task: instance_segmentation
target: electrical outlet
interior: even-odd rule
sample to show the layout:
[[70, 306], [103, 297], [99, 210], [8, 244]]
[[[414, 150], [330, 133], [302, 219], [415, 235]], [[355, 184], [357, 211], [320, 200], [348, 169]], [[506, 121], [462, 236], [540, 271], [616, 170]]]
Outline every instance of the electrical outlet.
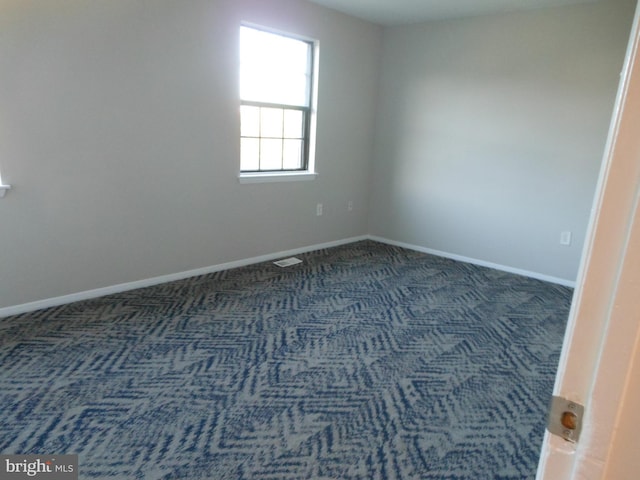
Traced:
[[323, 214], [323, 205], [322, 203], [318, 203], [316, 207], [316, 215], [318, 216], [322, 216]]
[[561, 232], [560, 240], [560, 244], [564, 246], [567, 246], [571, 245], [572, 238], [572, 234], [571, 231], [565, 231]]
[[353, 209], [353, 201], [348, 201], [348, 203], [347, 207], [348, 211], [352, 211]]

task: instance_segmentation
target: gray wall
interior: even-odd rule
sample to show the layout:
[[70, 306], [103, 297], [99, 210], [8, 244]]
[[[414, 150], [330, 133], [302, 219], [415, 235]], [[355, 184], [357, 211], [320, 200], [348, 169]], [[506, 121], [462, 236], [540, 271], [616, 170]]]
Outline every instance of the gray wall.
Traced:
[[[481, 17], [384, 29], [379, 106], [373, 171], [370, 232], [389, 239], [571, 281], [575, 279], [633, 15], [634, 1], [604, 0], [592, 5], [544, 9], [525, 13]], [[573, 243], [569, 248], [559, 245], [560, 231], [573, 231]]]
[[[383, 29], [300, 0], [3, 0], [0, 4], [0, 170], [4, 181], [16, 187], [0, 201], [0, 308], [51, 298], [368, 234], [574, 281], [635, 2], [628, 0], [602, 0], [598, 4]], [[237, 39], [239, 21], [248, 21], [320, 39], [320, 64], [317, 160], [318, 177], [315, 181], [271, 184], [239, 184], [237, 180], [239, 148]], [[559, 246], [560, 230], [574, 231], [572, 247]], [[324, 203], [324, 216], [315, 217], [315, 203]], [[347, 201], [354, 201], [354, 212], [347, 212]]]
[[[0, 6], [0, 169], [4, 182], [15, 186], [0, 202], [0, 308], [366, 234], [369, 179], [381, 28], [305, 2], [293, 0], [151, 0], [3, 0]], [[319, 175], [315, 181], [242, 185], [237, 180], [239, 165], [238, 74], [238, 26], [244, 20], [320, 40], [320, 67], [316, 165]], [[324, 203], [324, 215], [316, 218], [315, 203]], [[352, 213], [347, 211], [347, 201], [355, 203]]]

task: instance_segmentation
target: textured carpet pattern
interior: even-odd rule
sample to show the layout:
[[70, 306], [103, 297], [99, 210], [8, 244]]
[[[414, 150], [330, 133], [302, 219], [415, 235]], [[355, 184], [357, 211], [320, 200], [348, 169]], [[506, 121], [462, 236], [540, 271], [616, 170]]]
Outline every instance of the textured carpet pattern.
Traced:
[[265, 263], [0, 320], [0, 453], [79, 454], [80, 479], [525, 479], [534, 478], [572, 290], [544, 282], [372, 242], [366, 241], [298, 256], [305, 262], [285, 270]]

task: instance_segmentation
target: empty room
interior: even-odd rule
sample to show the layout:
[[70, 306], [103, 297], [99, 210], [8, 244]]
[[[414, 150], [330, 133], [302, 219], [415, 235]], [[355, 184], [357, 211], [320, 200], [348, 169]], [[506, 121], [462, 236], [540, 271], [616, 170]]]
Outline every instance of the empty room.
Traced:
[[[629, 382], [638, 321], [616, 322], [611, 305], [625, 305], [621, 285], [630, 284], [631, 228], [638, 181], [637, 160], [623, 154], [633, 89], [636, 0], [178, 0], [0, 0], [0, 478], [28, 478], [54, 471], [58, 478], [117, 479], [632, 479], [632, 470], [605, 446], [623, 444], [614, 423], [636, 391]], [[604, 424], [613, 440], [594, 442]], [[624, 366], [607, 378], [606, 364]]]

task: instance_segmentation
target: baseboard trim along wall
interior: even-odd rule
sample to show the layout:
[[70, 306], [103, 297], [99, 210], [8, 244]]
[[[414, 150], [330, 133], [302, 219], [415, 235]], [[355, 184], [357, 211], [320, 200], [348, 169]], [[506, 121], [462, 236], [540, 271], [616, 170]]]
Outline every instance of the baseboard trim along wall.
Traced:
[[432, 249], [379, 237], [370, 235], [368, 238], [371, 240], [416, 251], [467, 263], [490, 268], [497, 270], [520, 275], [540, 280], [573, 288], [575, 288], [576, 282], [535, 272], [525, 270], [485, 261], [437, 250]]
[[37, 301], [8, 307], [0, 308], [0, 318], [34, 311], [46, 308], [54, 307], [79, 301], [88, 300], [108, 295], [136, 289], [148, 287], [192, 277], [250, 265], [279, 259], [286, 257], [322, 249], [334, 247], [368, 239], [366, 235], [284, 251], [274, 253], [191, 270], [120, 284]]
[[370, 235], [355, 237], [294, 249], [201, 268], [130, 282], [27, 303], [8, 307], [0, 308], [0, 318], [81, 301], [151, 286], [192, 277], [279, 259], [285, 257], [343, 245], [367, 239], [387, 244], [438, 256], [521, 275], [569, 287], [574, 287], [576, 282], [515, 268], [440, 251]]

